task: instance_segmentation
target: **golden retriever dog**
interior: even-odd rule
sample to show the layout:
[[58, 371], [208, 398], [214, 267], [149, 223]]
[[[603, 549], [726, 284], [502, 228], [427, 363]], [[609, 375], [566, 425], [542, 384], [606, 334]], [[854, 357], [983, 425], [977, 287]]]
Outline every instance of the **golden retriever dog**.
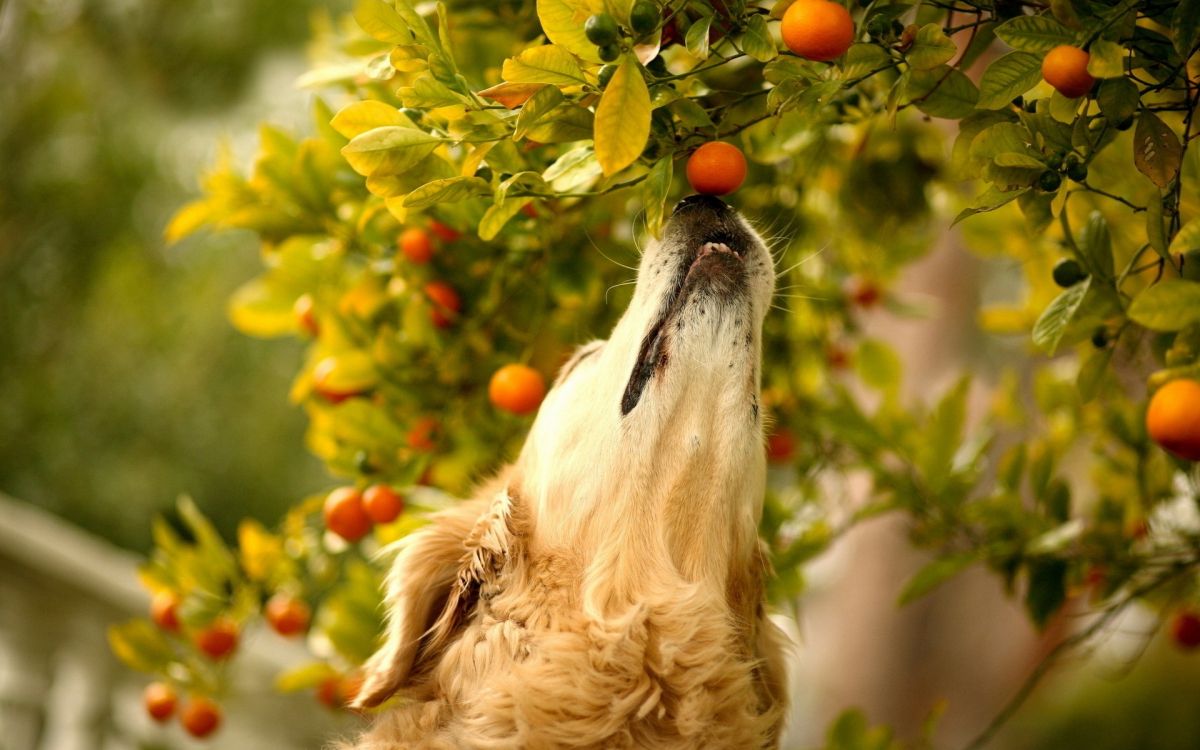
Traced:
[[429, 525], [399, 542], [387, 584], [387, 641], [368, 663], [356, 706], [373, 707], [389, 700], [370, 729], [347, 747], [357, 750], [417, 748], [659, 748], [752, 749], [777, 747], [786, 703], [782, 633], [766, 618], [763, 586], [770, 566], [757, 532], [766, 479], [760, 401], [761, 325], [775, 285], [772, 258], [762, 239], [737, 212], [717, 198], [693, 195], [678, 204], [662, 235], [643, 252], [634, 299], [607, 341], [587, 343], [565, 364], [542, 405], [518, 459], [471, 500], [433, 516]]

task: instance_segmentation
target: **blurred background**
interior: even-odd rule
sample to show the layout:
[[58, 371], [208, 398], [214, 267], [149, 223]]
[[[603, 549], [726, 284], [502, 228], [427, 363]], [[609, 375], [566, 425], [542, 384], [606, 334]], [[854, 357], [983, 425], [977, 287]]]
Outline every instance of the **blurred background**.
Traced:
[[[211, 234], [167, 248], [161, 234], [172, 212], [197, 192], [196, 178], [225, 141], [242, 163], [254, 152], [257, 121], [298, 128], [309, 119], [310, 95], [297, 89], [312, 15], [346, 10], [343, 0], [0, 0], [0, 395], [0, 544], [0, 747], [4, 750], [188, 747], [179, 728], [156, 728], [140, 713], [140, 680], [117, 667], [102, 636], [107, 623], [144, 612], [145, 598], [133, 577], [133, 566], [150, 545], [150, 519], [171, 510], [179, 494], [191, 494], [229, 539], [243, 515], [271, 523], [297, 498], [329, 482], [319, 462], [303, 449], [304, 414], [285, 400], [303, 345], [292, 339], [257, 341], [235, 332], [224, 315], [230, 292], [260, 269], [251, 233]], [[968, 736], [995, 712], [1034, 663], [1043, 644], [990, 575], [968, 576], [927, 600], [897, 612], [892, 603], [905, 578], [923, 561], [908, 550], [902, 527], [885, 521], [865, 524], [816, 565], [799, 620], [800, 651], [793, 737], [795, 747], [819, 746], [828, 721], [847, 706], [859, 705], [872, 723], [892, 723], [903, 737], [916, 735], [932, 698], [970, 707], [951, 721], [954, 737]], [[1094, 658], [1053, 675], [995, 746], [1017, 748], [1190, 748], [1200, 746], [1200, 665], [1147, 638], [1156, 623], [1136, 612], [1100, 643]], [[960, 367], [968, 343], [954, 322], [972, 318], [976, 294], [964, 280], [986, 273], [950, 239], [902, 282], [902, 288], [937, 300], [942, 313], [905, 330], [874, 320], [877, 332], [898, 340], [915, 384]], [[227, 728], [211, 747], [316, 747], [353, 721], [271, 693], [271, 675], [297, 655], [267, 636], [253, 642]]]

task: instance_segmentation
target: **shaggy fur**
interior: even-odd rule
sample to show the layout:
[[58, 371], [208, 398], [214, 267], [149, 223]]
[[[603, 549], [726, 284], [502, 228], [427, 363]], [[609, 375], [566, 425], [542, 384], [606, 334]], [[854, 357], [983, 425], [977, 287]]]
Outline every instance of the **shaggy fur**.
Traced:
[[775, 281], [769, 254], [757, 234], [733, 211], [717, 200], [695, 198], [681, 204], [663, 234], [643, 255], [635, 298], [608, 341], [585, 345], [565, 367], [541, 408], [519, 459], [469, 501], [434, 516], [429, 526], [399, 542], [388, 583], [389, 628], [386, 643], [369, 661], [358, 707], [388, 703], [370, 730], [345, 749], [460, 748], [767, 748], [777, 746], [786, 699], [782, 660], [784, 637], [765, 616], [763, 586], [770, 565], [756, 534], [765, 474], [759, 406], [760, 329]]

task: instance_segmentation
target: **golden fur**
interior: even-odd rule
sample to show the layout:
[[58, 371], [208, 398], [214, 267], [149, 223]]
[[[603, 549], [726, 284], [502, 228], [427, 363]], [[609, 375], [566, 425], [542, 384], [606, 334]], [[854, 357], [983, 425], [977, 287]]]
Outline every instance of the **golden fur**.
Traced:
[[[398, 543], [388, 583], [389, 628], [385, 645], [369, 661], [357, 706], [386, 705], [370, 730], [344, 749], [385, 750], [412, 748], [768, 748], [777, 746], [786, 700], [782, 661], [784, 635], [765, 617], [763, 585], [770, 566], [756, 532], [764, 483], [762, 428], [758, 409], [759, 333], [774, 282], [770, 259], [760, 239], [734, 212], [705, 205], [681, 210], [643, 256], [635, 299], [608, 341], [588, 345], [566, 366], [544, 403], [519, 459], [469, 501], [434, 516], [428, 526]], [[666, 319], [672, 338], [642, 399], [627, 415], [616, 408], [655, 321]], [[695, 245], [717, 229], [741, 243], [740, 267], [730, 257], [709, 262], [711, 281], [700, 279], [675, 302], [671, 284], [697, 265]], [[712, 293], [724, 278], [736, 281], [732, 292]]]

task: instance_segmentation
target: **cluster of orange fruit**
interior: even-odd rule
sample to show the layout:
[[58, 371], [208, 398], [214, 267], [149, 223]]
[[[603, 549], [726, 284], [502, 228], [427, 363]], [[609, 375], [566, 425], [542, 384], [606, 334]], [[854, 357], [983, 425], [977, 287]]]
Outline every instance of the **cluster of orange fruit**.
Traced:
[[[264, 606], [265, 619], [274, 631], [284, 637], [297, 636], [307, 631], [311, 618], [311, 609], [305, 601], [289, 594], [281, 592], [273, 595]], [[197, 650], [213, 661], [224, 661], [231, 657], [237, 649], [240, 639], [240, 632], [237, 624], [227, 617], [219, 616], [206, 626], [187, 633]], [[220, 706], [208, 696], [192, 695], [179, 712], [179, 720], [185, 731], [197, 738], [203, 738], [213, 733], [220, 727], [222, 716]], [[184, 636], [184, 628], [179, 616], [180, 599], [173, 591], [161, 590], [151, 598], [150, 619], [163, 631], [176, 635]], [[178, 699], [174, 686], [163, 682], [153, 682], [146, 687], [143, 696], [146, 712], [157, 722], [165, 722], [175, 715]]]
[[330, 492], [326, 499], [323, 509], [324, 522], [327, 529], [348, 542], [357, 542], [368, 534], [375, 524], [387, 524], [397, 519], [403, 510], [404, 504], [402, 496], [386, 484], [375, 484], [362, 491], [354, 487], [341, 487]]

